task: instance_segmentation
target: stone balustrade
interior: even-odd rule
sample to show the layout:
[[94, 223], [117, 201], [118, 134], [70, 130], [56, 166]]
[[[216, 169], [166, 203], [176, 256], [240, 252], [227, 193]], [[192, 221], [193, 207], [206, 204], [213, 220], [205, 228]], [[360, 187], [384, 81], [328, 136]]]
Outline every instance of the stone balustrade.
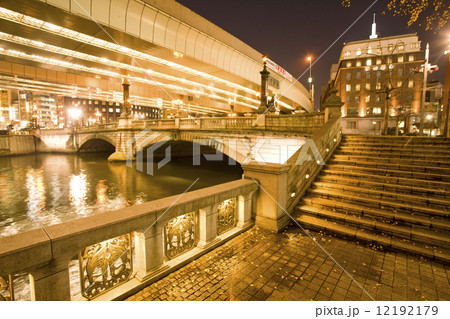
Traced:
[[[177, 195], [114, 211], [100, 214], [11, 236], [0, 238], [0, 276], [4, 278], [19, 273], [29, 273], [32, 300], [84, 300], [88, 299], [103, 300], [114, 300], [128, 295], [182, 266], [252, 226], [252, 196], [259, 186], [253, 181], [243, 179]], [[74, 258], [78, 258], [80, 263], [81, 295], [73, 296], [69, 275], [69, 264]]]

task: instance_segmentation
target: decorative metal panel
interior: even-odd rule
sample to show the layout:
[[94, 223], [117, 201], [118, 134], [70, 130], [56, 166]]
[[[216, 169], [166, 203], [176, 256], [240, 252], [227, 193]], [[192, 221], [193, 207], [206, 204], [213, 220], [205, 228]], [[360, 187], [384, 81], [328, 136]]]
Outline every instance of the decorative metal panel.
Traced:
[[191, 249], [195, 246], [195, 216], [194, 211], [190, 213], [171, 219], [165, 226], [164, 233], [165, 255], [170, 259], [182, 254]]
[[217, 234], [219, 235], [225, 232], [230, 229], [235, 227], [236, 223], [236, 198], [232, 198], [222, 202], [217, 209]]
[[0, 301], [12, 301], [14, 300], [13, 279], [11, 275], [7, 275], [9, 276], [0, 276]]
[[83, 251], [79, 253], [81, 292], [84, 297], [91, 299], [103, 293], [128, 280], [132, 272], [132, 255], [131, 234], [127, 234], [110, 239], [97, 244], [86, 247]]

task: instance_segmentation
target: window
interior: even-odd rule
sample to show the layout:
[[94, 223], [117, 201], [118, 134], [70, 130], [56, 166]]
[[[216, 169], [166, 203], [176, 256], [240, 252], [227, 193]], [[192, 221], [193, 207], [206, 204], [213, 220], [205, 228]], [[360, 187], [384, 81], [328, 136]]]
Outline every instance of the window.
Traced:
[[389, 44], [388, 47], [388, 51], [392, 52], [394, 48], [395, 47], [391, 44]]
[[377, 79], [378, 78], [381, 77], [381, 71], [377, 71], [376, 74]]
[[366, 79], [370, 79], [371, 75], [370, 71], [368, 72], [366, 72]]
[[372, 59], [367, 59], [366, 62], [366, 66], [368, 66], [372, 65]]
[[102, 105], [105, 105], [107, 103], [104, 101], [102, 101]]
[[403, 85], [402, 81], [397, 81], [397, 88], [399, 88]]
[[102, 112], [106, 113], [104, 112], [106, 112], [106, 108], [102, 108]]
[[355, 89], [357, 90], [355, 91], [360, 91], [361, 85], [360, 84], [356, 84]]
[[376, 60], [376, 64], [379, 65], [382, 63], [382, 59], [381, 58], [377, 58]]
[[348, 121], [347, 124], [347, 129], [356, 129], [356, 121]]
[[347, 111], [347, 115], [358, 115], [358, 108], [348, 108]]
[[402, 42], [400, 42], [397, 47], [398, 51], [403, 51], [404, 49], [404, 43]]
[[387, 63], [390, 64], [392, 63], [392, 58], [390, 55], [387, 59]]
[[398, 56], [397, 61], [399, 63], [403, 63], [403, 56]]
[[346, 97], [346, 103], [350, 103], [351, 101], [351, 97], [352, 96], [348, 95]]
[[362, 52], [361, 48], [358, 48], [356, 52], [357, 57], [358, 56], [361, 55]]
[[408, 88], [413, 88], [414, 86], [414, 81], [413, 80], [409, 80], [408, 83]]
[[367, 50], [367, 54], [372, 54], [372, 48], [369, 46]]
[[382, 53], [382, 49], [381, 45], [378, 45], [377, 49], [377, 53], [380, 54]]
[[376, 90], [380, 90], [381, 88], [381, 84], [382, 83], [378, 82], [376, 84]]
[[351, 73], [349, 72], [346, 73], [346, 78], [347, 80], [351, 80]]
[[381, 114], [381, 108], [379, 107], [375, 107], [374, 109], [373, 107], [372, 113], [375, 114]]
[[356, 78], [359, 79], [361, 78], [361, 72], [357, 72], [356, 74]]
[[408, 60], [410, 62], [414, 61], [414, 55], [409, 55]]
[[116, 108], [116, 113], [120, 113], [120, 108]]
[[351, 55], [351, 51], [345, 51], [344, 54], [346, 56], [350, 56]]
[[113, 113], [113, 108], [109, 108], [109, 113]]
[[366, 95], [368, 96], [365, 96], [365, 101], [366, 103], [370, 102], [370, 95]]
[[351, 84], [346, 84], [346, 92], [350, 92], [351, 90]]
[[420, 46], [419, 43], [411, 43], [411, 49], [419, 49]]
[[98, 105], [99, 104], [97, 100], [93, 102], [95, 103], [93, 104]]
[[408, 102], [409, 101], [412, 101], [413, 99], [413, 95], [411, 94], [410, 93], [407, 97]]
[[397, 72], [399, 76], [403, 76], [403, 69], [401, 68], [400, 67], [397, 71]]
[[350, 61], [349, 60], [346, 64], [346, 67], [351, 67], [352, 66], [352, 62]]
[[360, 101], [360, 96], [355, 96], [355, 103], [359, 103]]
[[365, 86], [366, 90], [370, 90], [371, 88], [371, 87], [370, 83], [366, 83]]
[[356, 60], [356, 64], [357, 68], [359, 66], [361, 66], [361, 62], [359, 59], [357, 62]]

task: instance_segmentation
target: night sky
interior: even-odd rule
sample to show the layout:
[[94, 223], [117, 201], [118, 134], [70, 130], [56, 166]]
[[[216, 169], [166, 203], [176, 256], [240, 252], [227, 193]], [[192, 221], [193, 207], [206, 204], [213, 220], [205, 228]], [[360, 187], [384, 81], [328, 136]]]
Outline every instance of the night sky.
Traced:
[[[439, 65], [440, 70], [431, 74], [429, 80], [435, 79], [443, 82], [444, 78], [446, 58], [443, 53], [446, 49], [450, 36], [450, 23], [436, 33], [432, 31], [427, 31], [415, 24], [407, 28], [407, 17], [394, 17], [389, 14], [381, 15], [389, 0], [353, 0], [350, 8], [344, 8], [341, 4], [341, 0], [312, 0], [306, 1], [292, 0], [176, 0], [180, 3], [222, 28], [260, 52], [268, 55], [272, 60], [284, 68], [300, 81], [305, 87], [309, 87], [307, 80], [309, 63], [305, 58], [309, 55], [313, 56], [312, 76], [315, 84], [315, 92], [316, 108], [318, 105], [322, 86], [328, 82], [330, 68], [333, 63], [337, 63], [343, 44], [352, 41], [368, 39], [371, 32], [372, 16], [376, 13], [377, 31], [382, 37], [411, 33], [417, 33], [424, 49], [427, 42], [430, 42], [430, 63]], [[345, 30], [374, 2], [376, 3], [345, 33]], [[322, 58], [316, 59], [323, 54]]]

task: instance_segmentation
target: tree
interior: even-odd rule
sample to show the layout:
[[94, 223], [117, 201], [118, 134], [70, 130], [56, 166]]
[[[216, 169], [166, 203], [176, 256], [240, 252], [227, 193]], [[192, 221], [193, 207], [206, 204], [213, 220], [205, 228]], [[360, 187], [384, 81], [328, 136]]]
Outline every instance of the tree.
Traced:
[[[448, 23], [450, 16], [450, 6], [448, 0], [390, 0], [387, 5], [386, 9], [394, 16], [409, 16], [408, 27], [415, 23], [425, 27], [425, 30], [432, 30], [436, 32], [444, 27]], [[351, 3], [351, 0], [342, 0], [342, 5], [345, 7], [349, 7]], [[385, 10], [382, 14], [386, 14]]]

